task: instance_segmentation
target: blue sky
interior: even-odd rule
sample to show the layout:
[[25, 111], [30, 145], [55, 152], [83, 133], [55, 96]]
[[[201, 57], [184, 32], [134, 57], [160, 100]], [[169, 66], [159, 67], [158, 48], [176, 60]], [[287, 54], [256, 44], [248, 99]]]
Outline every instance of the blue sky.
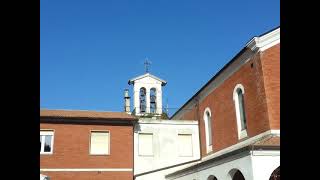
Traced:
[[[169, 82], [163, 89], [163, 105], [168, 102], [169, 108], [179, 108], [193, 95], [216, 73], [242, 49], [247, 41], [254, 36], [259, 35], [280, 25], [280, 0], [211, 1], [187, 0], [71, 0], [40, 0], [40, 108], [59, 109], [72, 109], [110, 111], [123, 111], [124, 100], [123, 96], [125, 88], [129, 88], [132, 98], [132, 87], [127, 84], [128, 80], [144, 73], [144, 61], [147, 56], [152, 63], [150, 69], [151, 73]], [[174, 113], [174, 109], [170, 114]]]

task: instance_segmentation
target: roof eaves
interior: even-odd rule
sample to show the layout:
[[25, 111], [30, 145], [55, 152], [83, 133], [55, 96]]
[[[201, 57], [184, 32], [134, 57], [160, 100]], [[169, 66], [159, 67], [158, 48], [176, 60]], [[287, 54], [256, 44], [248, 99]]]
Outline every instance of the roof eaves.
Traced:
[[139, 79], [141, 79], [148, 76], [153, 78], [161, 82], [162, 82], [162, 86], [166, 85], [168, 83], [166, 81], [157, 77], [156, 76], [149, 73], [148, 73], [141, 75], [137, 77], [130, 79], [128, 82], [129, 85], [134, 84], [134, 80], [135, 81]]
[[55, 118], [72, 119], [90, 119], [88, 120], [92, 119], [97, 120], [95, 119], [100, 120], [127, 120], [138, 121], [139, 119], [135, 117], [134, 118], [128, 117], [129, 118], [123, 117], [98, 117], [82, 116], [65, 116], [53, 115], [45, 116], [47, 115], [43, 115], [39, 117], [44, 118]]
[[195, 94], [180, 108], [168, 119], [171, 119], [173, 117], [180, 111], [188, 104], [204, 89], [214, 80], [230, 65], [241, 55], [247, 50], [247, 49], [246, 45], [245, 47], [241, 49], [242, 50], [238, 52], [226, 65], [222, 67], [223, 68], [219, 70], [218, 73], [215, 74], [206, 84], [202, 86], [203, 87], [199, 89], [201, 90], [198, 90], [196, 94]]
[[201, 89], [197, 91], [197, 93], [192, 96], [187, 102], [172, 115], [169, 119], [171, 119], [177, 114], [199, 94], [205, 88], [215, 79], [233, 62], [243, 53], [248, 49], [250, 48], [251, 50], [251, 45], [257, 38], [267, 34], [279, 28], [280, 26], [277, 27], [262, 34], [257, 37], [258, 36], [255, 36], [251, 38], [250, 39], [241, 50], [240, 52], [239, 52], [217, 73], [204, 85], [203, 85]]

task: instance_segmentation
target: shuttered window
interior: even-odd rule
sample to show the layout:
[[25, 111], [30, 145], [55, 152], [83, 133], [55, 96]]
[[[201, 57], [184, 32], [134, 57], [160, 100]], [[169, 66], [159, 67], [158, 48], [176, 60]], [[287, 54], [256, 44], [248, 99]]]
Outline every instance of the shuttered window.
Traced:
[[153, 154], [153, 134], [151, 133], [139, 133], [138, 141], [139, 145], [138, 147], [139, 149], [138, 148], [139, 155], [144, 156], [152, 156]]
[[90, 154], [97, 155], [108, 155], [110, 151], [110, 133], [107, 131], [92, 131], [91, 133], [90, 150]]
[[193, 156], [193, 152], [192, 139], [192, 135], [190, 134], [178, 134], [178, 140], [179, 156]]

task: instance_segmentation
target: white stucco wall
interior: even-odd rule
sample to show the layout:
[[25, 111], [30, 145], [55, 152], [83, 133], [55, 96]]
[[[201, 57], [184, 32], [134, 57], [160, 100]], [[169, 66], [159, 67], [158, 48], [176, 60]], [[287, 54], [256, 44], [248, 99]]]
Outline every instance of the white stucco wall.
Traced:
[[[181, 120], [177, 121], [171, 120], [166, 120], [140, 119], [135, 127], [134, 140], [134, 173], [135, 175], [150, 171], [175, 165], [193, 160], [199, 159], [200, 157], [198, 122], [196, 121], [185, 121]], [[139, 155], [139, 141], [138, 137], [139, 133], [153, 133], [153, 156], [143, 156]], [[192, 134], [192, 156], [183, 157], [179, 156], [178, 138], [178, 134]], [[147, 175], [141, 176], [136, 179], [144, 179], [147, 177], [152, 177], [152, 180], [161, 179], [165, 179], [164, 176], [165, 174], [170, 173], [166, 170], [155, 173], [151, 173], [154, 175]], [[143, 145], [140, 145], [140, 148], [143, 148]]]
[[250, 154], [245, 156], [237, 159], [234, 159], [230, 161], [225, 161], [224, 163], [220, 164], [209, 164], [205, 166], [200, 167], [198, 170], [194, 169], [194, 171], [187, 173], [182, 176], [173, 178], [168, 178], [168, 179], [189, 180], [207, 180], [207, 178], [211, 175], [215, 176], [218, 180], [230, 180], [232, 179], [229, 174], [229, 172], [233, 169], [237, 169], [241, 171], [246, 180], [253, 180], [251, 164], [251, 158]]
[[256, 150], [247, 153], [244, 155], [235, 155], [231, 157], [226, 158], [218, 162], [213, 162], [209, 164], [205, 165], [199, 166], [188, 172], [183, 172], [178, 175], [173, 176], [166, 179], [170, 180], [174, 179], [179, 180], [206, 180], [211, 175], [215, 176], [219, 180], [232, 180], [232, 176], [230, 176], [230, 172], [234, 169], [240, 170], [246, 180], [269, 180], [270, 176], [275, 169], [280, 166], [280, 150], [274, 150], [262, 151]]
[[183, 165], [167, 169], [158, 171], [152, 173], [146, 174], [145, 175], [136, 177], [135, 180], [165, 180], [165, 175], [173, 172], [186, 167], [190, 164], [185, 164], [187, 165]]
[[280, 166], [280, 151], [278, 150], [272, 150], [267, 151], [254, 151], [252, 154], [252, 161], [253, 175], [255, 180], [269, 180], [270, 176], [274, 170]]

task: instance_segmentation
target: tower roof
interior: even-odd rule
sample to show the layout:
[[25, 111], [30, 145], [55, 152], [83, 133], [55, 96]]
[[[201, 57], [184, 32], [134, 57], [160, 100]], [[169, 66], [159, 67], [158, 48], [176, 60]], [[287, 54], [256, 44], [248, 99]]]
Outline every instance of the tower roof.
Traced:
[[147, 77], [150, 77], [155, 79], [161, 82], [162, 83], [161, 85], [163, 86], [167, 84], [167, 82], [149, 73], [145, 73], [147, 74], [144, 74], [140, 76], [130, 79], [128, 82], [129, 85], [134, 84], [134, 81]]

